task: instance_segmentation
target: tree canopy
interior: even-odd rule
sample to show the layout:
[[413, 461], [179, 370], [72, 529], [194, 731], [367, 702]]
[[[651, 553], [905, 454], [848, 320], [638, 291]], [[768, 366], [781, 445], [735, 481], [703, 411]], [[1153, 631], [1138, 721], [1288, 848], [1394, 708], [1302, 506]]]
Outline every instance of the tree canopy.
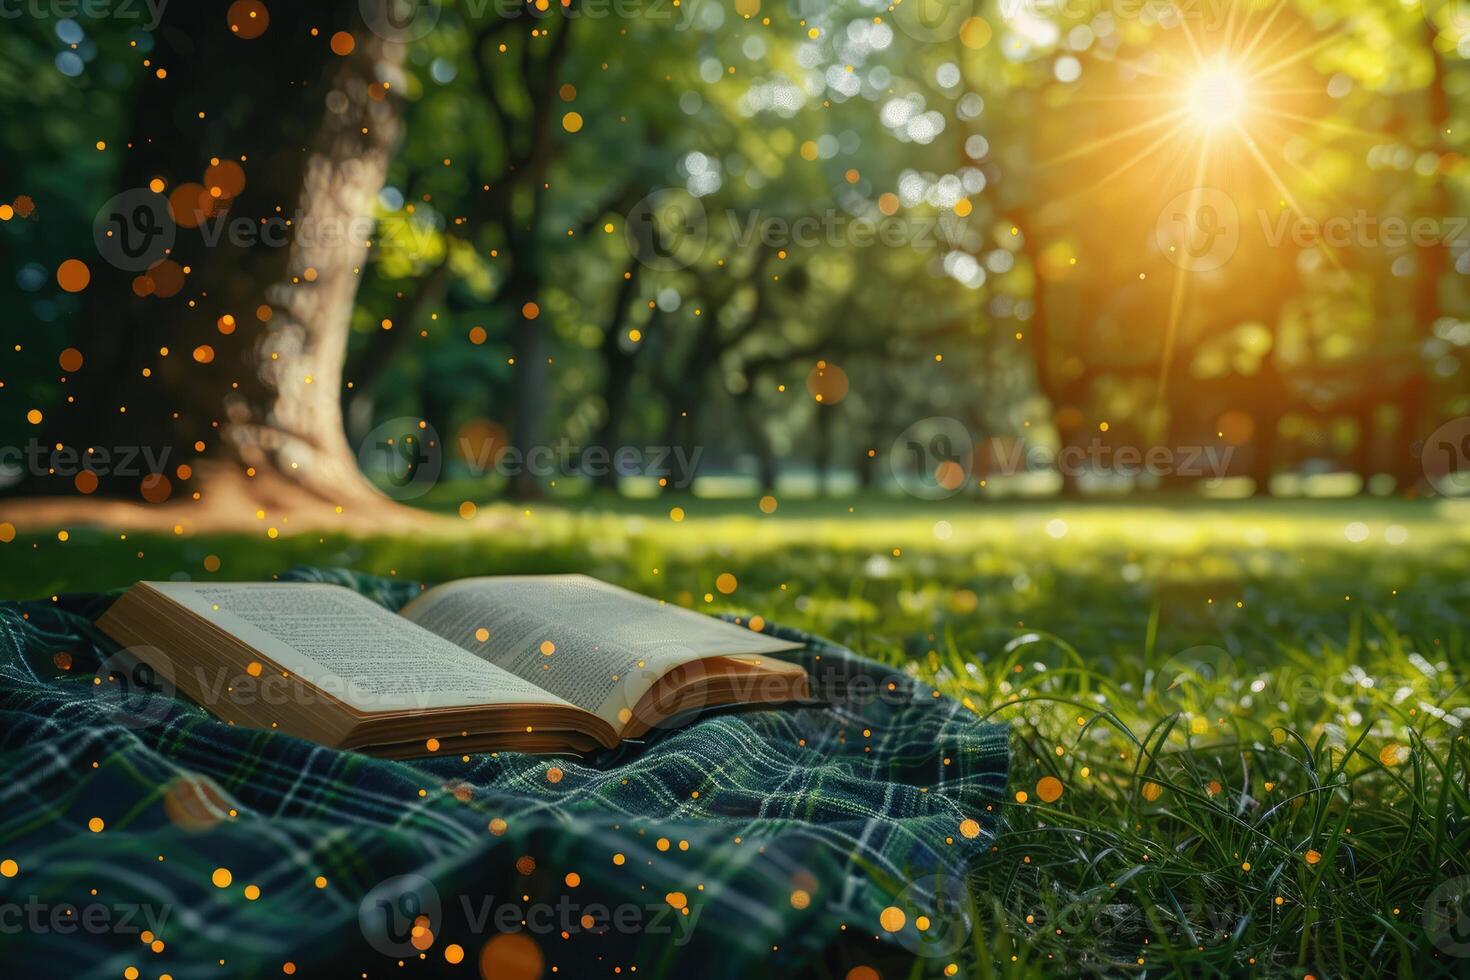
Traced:
[[[0, 76], [12, 94], [0, 123], [6, 166], [0, 241], [7, 358], [0, 423], [7, 444], [122, 444], [128, 425], [168, 426], [187, 459], [243, 398], [223, 388], [266, 373], [287, 326], [250, 322], [268, 290], [318, 304], [297, 311], [308, 337], [340, 318], [346, 338], [309, 369], [333, 382], [304, 409], [294, 375], [255, 399], [284, 472], [306, 448], [347, 460], [386, 423], [432, 426], [449, 473], [485, 479], [496, 492], [545, 493], [553, 477], [495, 472], [505, 447], [699, 447], [699, 471], [771, 486], [780, 478], [890, 483], [940, 449], [902, 436], [925, 419], [962, 426], [955, 491], [984, 492], [1034, 470], [1052, 489], [1085, 490], [1103, 471], [1054, 465], [1060, 455], [1144, 447], [1229, 449], [1213, 477], [1252, 476], [1259, 493], [1276, 477], [1342, 470], [1366, 490], [1421, 492], [1419, 450], [1430, 429], [1469, 408], [1465, 123], [1467, 34], [1452, 5], [1340, 2], [1109, 5], [1042, 0], [971, 5], [639, 0], [334, 4], [310, 13], [243, 0], [164, 7], [157, 25], [113, 15], [21, 19], [1, 40]], [[177, 241], [146, 268], [115, 269], [95, 238], [110, 199], [155, 183]], [[382, 115], [383, 171], [356, 169], [365, 147], [329, 148], [323, 129], [350, 117], [347, 99]], [[338, 238], [308, 243], [302, 201], [321, 201], [348, 180], [370, 196], [362, 228], [345, 207]], [[297, 209], [286, 247], [231, 237]], [[334, 261], [351, 282], [329, 307], [322, 265]], [[557, 473], [559, 489], [618, 477]], [[311, 190], [311, 151], [335, 168]], [[1199, 476], [1172, 465], [1146, 487]], [[103, 488], [148, 497], [135, 480]], [[342, 428], [346, 442], [307, 435]]]

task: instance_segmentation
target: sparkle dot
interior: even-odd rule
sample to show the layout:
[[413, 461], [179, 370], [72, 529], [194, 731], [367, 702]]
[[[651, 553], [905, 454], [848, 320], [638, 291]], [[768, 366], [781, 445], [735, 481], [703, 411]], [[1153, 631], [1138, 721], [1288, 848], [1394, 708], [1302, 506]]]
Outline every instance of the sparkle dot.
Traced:
[[73, 258], [62, 262], [56, 273], [58, 283], [65, 292], [75, 293], [80, 292], [86, 288], [90, 282], [91, 276], [90, 270], [86, 263], [78, 259]]

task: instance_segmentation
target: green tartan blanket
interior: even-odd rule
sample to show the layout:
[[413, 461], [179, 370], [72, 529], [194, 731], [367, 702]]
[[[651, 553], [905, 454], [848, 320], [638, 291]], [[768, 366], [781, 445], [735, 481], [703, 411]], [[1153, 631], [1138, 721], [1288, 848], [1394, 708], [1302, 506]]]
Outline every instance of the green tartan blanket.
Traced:
[[[227, 726], [190, 702], [136, 691], [124, 710], [93, 678], [117, 648], [91, 625], [114, 595], [0, 603], [0, 956], [16, 976], [217, 978], [223, 976], [604, 976], [819, 974], [841, 976], [860, 965], [938, 972], [970, 943], [963, 876], [994, 839], [1007, 772], [1006, 732], [907, 676], [810, 635], [774, 630], [806, 644], [798, 654], [828, 705], [775, 710], [731, 710], [585, 760], [504, 753], [395, 762], [325, 748], [286, 735]], [[398, 609], [422, 587], [343, 571], [304, 569], [281, 579], [336, 582]]]

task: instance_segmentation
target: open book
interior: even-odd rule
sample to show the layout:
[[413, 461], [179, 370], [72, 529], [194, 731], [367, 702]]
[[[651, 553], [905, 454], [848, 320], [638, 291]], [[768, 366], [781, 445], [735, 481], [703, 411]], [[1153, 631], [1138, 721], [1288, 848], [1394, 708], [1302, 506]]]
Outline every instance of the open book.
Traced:
[[98, 621], [99, 628], [128, 649], [164, 687], [171, 684], [228, 723], [283, 731], [328, 745], [393, 757], [482, 751], [583, 752], [639, 736], [701, 708], [739, 703], [774, 703], [805, 699], [808, 690], [805, 670], [769, 655], [799, 647], [756, 631], [649, 599], [583, 575], [473, 578], [433, 587], [395, 614], [349, 589], [330, 584], [141, 582], [126, 592]]

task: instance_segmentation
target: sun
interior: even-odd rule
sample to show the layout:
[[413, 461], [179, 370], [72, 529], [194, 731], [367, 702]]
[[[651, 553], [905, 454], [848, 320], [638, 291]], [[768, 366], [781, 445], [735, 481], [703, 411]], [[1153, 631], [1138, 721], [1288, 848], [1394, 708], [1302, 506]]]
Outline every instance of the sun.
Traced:
[[[1251, 203], [1304, 213], [1294, 188], [1299, 184], [1321, 188], [1325, 181], [1288, 148], [1305, 134], [1319, 133], [1335, 143], [1350, 138], [1376, 146], [1383, 134], [1349, 127], [1334, 119], [1328, 88], [1313, 58], [1330, 46], [1352, 41], [1353, 24], [1346, 22], [1323, 30], [1288, 0], [1253, 0], [1223, 5], [1229, 12], [1219, 30], [1201, 31], [1191, 18], [1182, 18], [1175, 29], [1163, 29], [1142, 49], [1123, 48], [1115, 75], [1093, 72], [1090, 91], [1075, 98], [1084, 131], [1095, 138], [1066, 138], [1058, 153], [1039, 162], [1042, 169], [1086, 158], [1099, 175], [1090, 180], [1058, 181], [1059, 200], [1069, 201], [1115, 194], [1121, 180], [1138, 193], [1143, 212], [1150, 212], [1154, 194], [1171, 193], [1158, 199], [1191, 202], [1180, 218], [1200, 242], [1219, 232], [1219, 211], [1203, 204], [1224, 195], [1242, 215]], [[1163, 321], [1154, 424], [1161, 425], [1175, 342], [1190, 303], [1193, 282], [1208, 271], [1175, 261]], [[1339, 265], [1334, 252], [1318, 243], [1328, 262]], [[1231, 274], [1243, 277], [1241, 262]], [[1210, 269], [1217, 281], [1225, 273]]]
[[1230, 125], [1239, 121], [1246, 111], [1250, 100], [1248, 83], [1242, 70], [1226, 65], [1205, 67], [1189, 81], [1186, 93], [1186, 110], [1195, 122], [1207, 128]]

